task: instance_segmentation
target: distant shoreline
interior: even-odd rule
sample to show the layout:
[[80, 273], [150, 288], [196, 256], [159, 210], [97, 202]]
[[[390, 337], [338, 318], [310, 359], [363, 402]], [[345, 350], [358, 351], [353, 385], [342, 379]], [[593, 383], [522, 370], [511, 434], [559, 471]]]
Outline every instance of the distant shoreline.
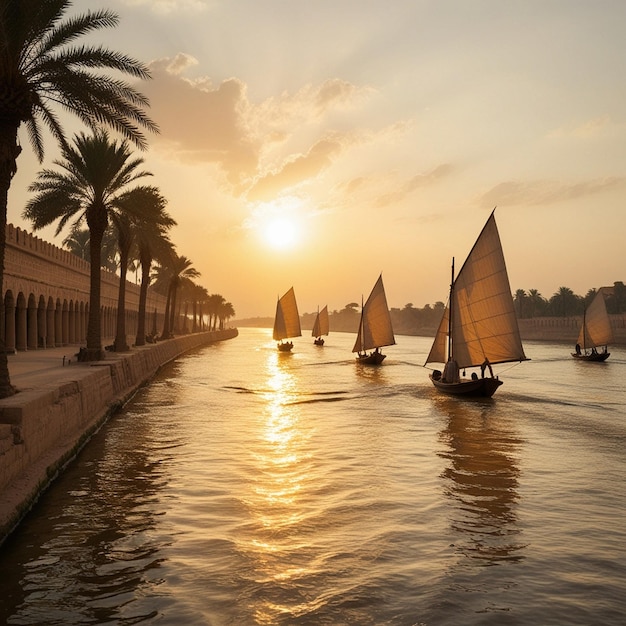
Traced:
[[[553, 317], [545, 317], [519, 320], [520, 333], [523, 340], [529, 340], [571, 344], [575, 345], [581, 324], [581, 316], [574, 316], [565, 318]], [[626, 315], [610, 315], [614, 335], [614, 339], [611, 345], [626, 345]], [[239, 327], [273, 328], [273, 317], [257, 317], [232, 321], [234, 326]], [[434, 337], [437, 328], [418, 328], [412, 329], [403, 328], [395, 330], [397, 335]], [[333, 326], [333, 321], [331, 315], [330, 328], [331, 332], [356, 332], [356, 328], [338, 328]], [[312, 326], [303, 323], [303, 329], [310, 330]]]

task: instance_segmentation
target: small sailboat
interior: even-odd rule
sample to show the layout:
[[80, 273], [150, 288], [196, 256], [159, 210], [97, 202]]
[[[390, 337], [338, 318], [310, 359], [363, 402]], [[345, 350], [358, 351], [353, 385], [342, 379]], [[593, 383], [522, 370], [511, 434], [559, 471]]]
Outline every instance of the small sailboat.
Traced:
[[317, 315], [312, 330], [312, 336], [315, 337], [314, 341], [314, 345], [323, 346], [324, 342], [323, 335], [327, 336], [329, 333], [329, 319], [327, 307], [325, 305], [321, 311], [318, 309]]
[[282, 352], [288, 352], [292, 350], [293, 346], [293, 342], [283, 340], [290, 338], [301, 336], [300, 316], [298, 312], [294, 289], [292, 287], [280, 298], [278, 299], [273, 331], [273, 339], [279, 342], [277, 345], [278, 350]]
[[[452, 262], [452, 276], [449, 299], [426, 363], [445, 363], [443, 373], [435, 369], [430, 377], [435, 387], [440, 391], [449, 395], [491, 397], [502, 383], [493, 373], [492, 365], [527, 360], [522, 345], [501, 244], [493, 210], [457, 277], [454, 277], [454, 258]], [[480, 378], [475, 371], [469, 379], [461, 378], [460, 371], [472, 367], [481, 367]], [[485, 370], [489, 370], [489, 376], [485, 377]]]
[[[380, 365], [387, 356], [380, 352], [381, 347], [396, 344], [381, 274], [375, 284], [366, 302], [362, 307], [358, 334], [352, 352], [357, 352], [357, 363]], [[368, 349], [373, 351], [368, 353]]]
[[583, 313], [583, 320], [575, 350], [572, 356], [578, 360], [600, 362], [604, 361], [611, 355], [608, 351], [608, 344], [614, 340], [610, 321], [605, 304], [605, 293], [608, 288], [600, 288], [589, 306]]

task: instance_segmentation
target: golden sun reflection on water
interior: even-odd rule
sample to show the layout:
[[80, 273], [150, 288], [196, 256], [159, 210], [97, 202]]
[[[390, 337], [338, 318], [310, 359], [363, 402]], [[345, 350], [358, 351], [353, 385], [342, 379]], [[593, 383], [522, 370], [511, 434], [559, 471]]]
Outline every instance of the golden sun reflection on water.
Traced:
[[311, 546], [302, 527], [311, 513], [309, 494], [314, 481], [310, 444], [313, 428], [311, 424], [303, 424], [298, 400], [303, 394], [290, 356], [272, 352], [268, 356], [266, 364], [267, 378], [262, 405], [258, 419], [258, 442], [251, 454], [253, 462], [251, 487], [247, 502], [253, 522], [244, 549], [253, 566], [253, 576], [264, 591], [255, 598], [253, 609], [258, 624], [274, 623], [278, 616], [295, 615], [306, 612], [309, 601], [302, 602], [302, 596], [296, 593], [297, 581], [311, 574]]

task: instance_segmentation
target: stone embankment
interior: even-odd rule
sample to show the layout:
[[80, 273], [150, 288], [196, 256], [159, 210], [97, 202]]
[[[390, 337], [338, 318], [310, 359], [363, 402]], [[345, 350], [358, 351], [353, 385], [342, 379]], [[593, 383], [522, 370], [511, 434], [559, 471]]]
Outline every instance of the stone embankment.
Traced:
[[0, 544], [6, 539], [40, 495], [102, 425], [131, 398], [136, 391], [153, 377], [162, 366], [187, 352], [208, 344], [236, 337], [239, 332], [235, 329], [196, 333], [136, 348], [126, 353], [108, 353], [105, 361], [67, 364], [74, 355], [55, 358], [54, 367], [32, 366], [31, 371], [23, 364], [26, 369], [20, 376], [10, 376], [20, 393], [0, 401]]

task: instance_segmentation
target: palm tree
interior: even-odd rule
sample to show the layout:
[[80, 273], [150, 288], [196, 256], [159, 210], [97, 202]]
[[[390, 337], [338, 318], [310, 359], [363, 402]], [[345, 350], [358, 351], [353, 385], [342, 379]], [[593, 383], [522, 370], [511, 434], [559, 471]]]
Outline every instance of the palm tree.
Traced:
[[79, 358], [83, 360], [98, 360], [104, 358], [101, 339], [101, 316], [100, 305], [101, 283], [100, 265], [102, 241], [111, 215], [122, 210], [131, 184], [138, 179], [152, 174], [138, 169], [144, 159], [133, 157], [127, 141], [111, 141], [106, 131], [98, 130], [91, 137], [81, 133], [74, 138], [74, 146], [65, 146], [62, 150], [63, 160], [54, 161], [63, 171], [43, 169], [38, 175], [38, 179], [29, 186], [29, 190], [37, 193], [27, 204], [22, 215], [33, 222], [34, 231], [58, 221], [57, 236], [69, 220], [75, 217], [74, 228], [86, 220], [90, 235], [90, 294], [86, 349], [81, 352]]
[[120, 260], [120, 277], [118, 293], [118, 303], [116, 333], [114, 344], [114, 351], [128, 351], [129, 347], [126, 340], [126, 306], [125, 302], [126, 286], [126, 277], [129, 264], [131, 248], [137, 241], [138, 233], [161, 227], [165, 228], [172, 226], [175, 222], [164, 210], [166, 202], [156, 187], [140, 186], [132, 189], [126, 193], [121, 194], [116, 203], [117, 210], [111, 212], [111, 220], [117, 229]]
[[546, 301], [537, 289], [529, 289], [528, 292], [528, 299], [530, 307], [530, 317], [533, 318], [540, 314], [544, 312]]
[[[66, 236], [62, 243], [69, 251], [78, 256], [84, 260], [89, 261], [90, 257], [90, 234], [88, 228], [80, 228], [76, 227]], [[117, 256], [117, 242], [108, 228], [103, 238], [102, 244], [101, 267], [115, 273], [118, 267]]]
[[235, 311], [232, 303], [228, 302], [224, 302], [221, 306], [219, 310], [219, 316], [220, 322], [219, 326], [220, 330], [223, 330], [227, 321], [235, 316]]
[[[64, 130], [54, 110], [58, 106], [73, 113], [93, 130], [103, 124], [112, 128], [144, 150], [147, 143], [141, 128], [156, 132], [158, 127], [146, 114], [147, 99], [127, 82], [98, 70], [115, 70], [134, 78], [147, 79], [150, 75], [145, 65], [127, 56], [100, 46], [75, 45], [76, 40], [97, 30], [117, 26], [118, 16], [109, 10], [97, 10], [63, 19], [71, 0], [3, 0], [0, 13], [0, 297], [3, 292], [4, 260], [5, 256], [8, 191], [17, 168], [17, 159], [22, 149], [18, 141], [18, 128], [25, 122], [31, 145], [41, 163], [44, 153], [42, 123], [63, 147], [66, 143]], [[0, 399], [16, 392], [10, 382], [4, 339], [0, 338]]]
[[177, 330], [176, 317], [176, 302], [178, 292], [181, 286], [191, 283], [193, 278], [197, 278], [200, 274], [196, 269], [192, 267], [192, 261], [186, 257], [174, 254], [170, 268], [170, 291], [171, 295], [170, 300], [171, 311], [170, 309], [169, 334]]
[[207, 307], [209, 318], [209, 330], [216, 330], [220, 309], [225, 302], [225, 298], [219, 294], [211, 294], [207, 300]]
[[89, 246], [89, 230], [86, 228], [73, 228], [69, 234], [65, 238], [62, 243], [70, 252], [82, 259], [88, 261], [90, 257]]
[[562, 286], [551, 298], [550, 303], [553, 308], [553, 314], [558, 316], [569, 317], [577, 308], [578, 298], [570, 288]]
[[516, 310], [517, 316], [520, 318], [524, 317], [525, 309], [526, 309], [525, 304], [527, 300], [527, 295], [524, 289], [517, 289], [514, 295], [514, 303]]
[[[147, 291], [150, 284], [152, 263], [155, 256], [162, 258], [173, 253], [173, 245], [167, 237], [166, 232], [170, 225], [174, 227], [175, 223], [171, 218], [171, 224], [165, 224], [165, 215], [163, 211], [163, 219], [152, 221], [146, 224], [146, 228], [139, 229], [136, 234], [136, 241], [139, 260], [141, 267], [141, 280], [139, 304], [137, 333], [135, 345], [140, 346], [146, 345], [146, 313]], [[153, 335], [152, 340], [157, 339]]]

